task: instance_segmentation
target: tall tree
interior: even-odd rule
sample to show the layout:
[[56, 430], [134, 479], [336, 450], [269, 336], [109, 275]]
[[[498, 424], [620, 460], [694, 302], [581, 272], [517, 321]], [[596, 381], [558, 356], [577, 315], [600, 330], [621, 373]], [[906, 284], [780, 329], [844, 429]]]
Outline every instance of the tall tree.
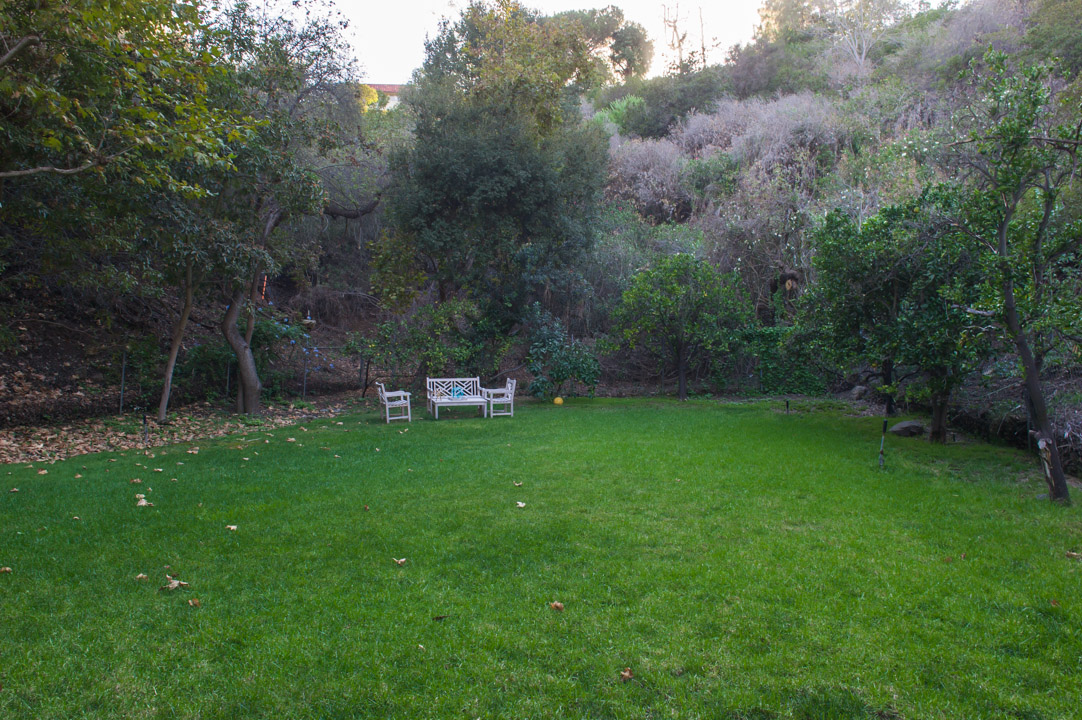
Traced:
[[[263, 275], [299, 259], [288, 236], [276, 230], [289, 215], [321, 212], [325, 207], [323, 187], [313, 165], [319, 153], [328, 150], [335, 141], [332, 116], [324, 110], [344, 98], [355, 101], [357, 90], [351, 83], [354, 70], [342, 34], [347, 22], [312, 3], [303, 15], [280, 14], [271, 7], [239, 2], [226, 7], [215, 23], [224, 36], [222, 58], [232, 66], [232, 84], [222, 88], [257, 121], [254, 132], [235, 139], [236, 172], [221, 176], [215, 194], [226, 202], [215, 207], [243, 230], [237, 235], [245, 240], [247, 265], [230, 264], [231, 273], [225, 280], [226, 307], [220, 327], [237, 358], [239, 376], [237, 410], [252, 414], [259, 411], [261, 386], [251, 348], [259, 283]], [[241, 317], [246, 321], [243, 332], [237, 325]]]
[[500, 327], [516, 318], [536, 291], [553, 284], [590, 245], [593, 235], [591, 224], [603, 183], [606, 144], [600, 129], [564, 120], [566, 112], [574, 107], [568, 87], [589, 80], [592, 62], [585, 38], [539, 18], [511, 1], [493, 5], [472, 4], [457, 23], [446, 22], [437, 38], [428, 43], [428, 55], [407, 105], [416, 115], [415, 145], [396, 155], [393, 212], [404, 240], [415, 248], [442, 301], [463, 293], [481, 301]]
[[1057, 103], [1047, 66], [1010, 67], [1008, 55], [990, 50], [985, 56], [986, 70], [972, 73], [975, 94], [961, 121], [969, 129], [966, 137], [955, 144], [951, 160], [963, 168], [970, 194], [957, 228], [972, 238], [972, 248], [983, 257], [990, 291], [982, 307], [973, 310], [997, 318], [1016, 349], [1023, 371], [1026, 394], [1052, 500], [1067, 502], [1069, 493], [1042, 383], [1044, 355], [1048, 348], [1046, 316], [1063, 317], [1056, 307], [1079, 302], [1070, 281], [1074, 274], [1069, 265], [1082, 249], [1082, 237], [1072, 225], [1059, 232], [1063, 192], [1075, 175], [1082, 136], [1082, 114], [1077, 106]]
[[592, 53], [607, 64], [606, 73], [610, 70], [625, 81], [633, 77], [642, 77], [649, 71], [654, 51], [653, 44], [645, 30], [640, 24], [627, 21], [621, 9], [612, 5], [599, 9], [562, 12], [541, 21], [558, 25], [565, 31], [579, 35], [589, 44]]
[[871, 55], [875, 48], [882, 43], [890, 29], [904, 14], [904, 8], [900, 0], [834, 0], [826, 6], [825, 18], [836, 45], [853, 64], [858, 82], [865, 82], [871, 73]]

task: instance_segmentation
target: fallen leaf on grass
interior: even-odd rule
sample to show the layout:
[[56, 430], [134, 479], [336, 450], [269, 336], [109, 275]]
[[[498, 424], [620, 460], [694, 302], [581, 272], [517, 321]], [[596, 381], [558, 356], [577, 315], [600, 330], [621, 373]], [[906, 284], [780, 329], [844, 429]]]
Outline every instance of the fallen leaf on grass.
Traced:
[[398, 559], [392, 557], [392, 559], [396, 564], [400, 566], [404, 565], [407, 559], [408, 558], [404, 558]]
[[287, 438], [287, 442], [296, 442], [295, 438], [289, 437], [291, 438]]
[[516, 487], [520, 487], [524, 484], [522, 482], [514, 481], [513, 480], [513, 485]]
[[375, 448], [375, 451], [378, 452], [380, 451], [380, 448], [376, 447], [378, 448]]
[[1053, 599], [1050, 601], [1052, 606], [1057, 607], [1061, 606], [1060, 605], [1060, 603], [1055, 599]]
[[48, 470], [44, 469], [40, 469], [38, 472], [39, 475], [44, 475], [48, 474]]
[[519, 508], [525, 508], [526, 506], [527, 505], [523, 502], [516, 502], [516, 507]]
[[236, 531], [238, 527], [237, 525], [225, 525], [226, 529], [230, 531]]
[[13, 572], [11, 567], [4, 566], [6, 567], [0, 567], [0, 574], [8, 574]]
[[448, 618], [450, 616], [448, 615], [436, 615], [438, 616], [433, 616], [432, 620], [435, 621], [442, 621]]
[[249, 461], [249, 457], [243, 457], [242, 460], [247, 461]]
[[163, 469], [159, 468], [155, 468], [154, 467], [153, 472], [163, 472]]
[[188, 600], [188, 604], [193, 607], [199, 608], [201, 605], [200, 601], [196, 598], [192, 598]]
[[627, 682], [634, 678], [632, 670], [628, 667], [620, 672], [620, 680], [623, 682]]
[[135, 576], [135, 580], [138, 581], [146, 581], [149, 579], [147, 575], [143, 573], [140, 573]]
[[364, 510], [367, 511], [369, 510], [369, 506], [368, 505], [364, 505]]
[[78, 516], [73, 516], [72, 519], [74, 521], [79, 521], [80, 519], [80, 517]]
[[564, 604], [558, 601], [555, 601], [549, 604], [551, 608], [557, 611], [564, 611]]
[[1066, 551], [1066, 557], [1073, 559], [1082, 559], [1082, 553], [1075, 552], [1071, 551]]
[[166, 590], [170, 591], [189, 586], [189, 584], [174, 577], [167, 574], [166, 577], [168, 582], [166, 586], [161, 586], [159, 590]]
[[198, 454], [199, 452], [199, 448], [197, 447], [192, 447], [187, 450], [188, 455], [189, 454]]
[[83, 477], [82, 474], [77, 473], [74, 477], [75, 479], [79, 479]]
[[341, 456], [336, 454], [335, 453], [334, 458], [340, 458]]
[[117, 460], [116, 458], [113, 458], [109, 459], [109, 462], [117, 462]]
[[143, 481], [139, 478], [132, 478], [130, 481], [131, 484], [139, 484]]
[[144, 506], [153, 506], [153, 503], [146, 500], [145, 495], [141, 494], [136, 494], [137, 502], [137, 506], [141, 507]]
[[19, 492], [19, 489], [17, 488], [13, 488], [8, 492], [11, 493], [15, 493]]

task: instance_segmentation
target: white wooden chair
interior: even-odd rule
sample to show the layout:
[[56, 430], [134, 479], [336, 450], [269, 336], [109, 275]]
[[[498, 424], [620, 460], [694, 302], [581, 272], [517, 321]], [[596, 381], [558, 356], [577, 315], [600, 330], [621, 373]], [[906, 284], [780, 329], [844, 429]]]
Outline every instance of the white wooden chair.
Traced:
[[[376, 382], [380, 401], [384, 406], [385, 410], [386, 422], [389, 423], [393, 420], [404, 419], [411, 423], [411, 407], [410, 403], [411, 393], [404, 391], [386, 391], [384, 384], [380, 382]], [[392, 409], [396, 409], [397, 413], [392, 416]]]
[[[508, 378], [504, 388], [490, 389], [482, 389], [482, 393], [488, 403], [488, 413], [489, 417], [498, 416], [513, 416], [514, 411], [513, 409], [515, 392], [517, 381], [514, 379]], [[497, 412], [496, 406], [503, 408]]]

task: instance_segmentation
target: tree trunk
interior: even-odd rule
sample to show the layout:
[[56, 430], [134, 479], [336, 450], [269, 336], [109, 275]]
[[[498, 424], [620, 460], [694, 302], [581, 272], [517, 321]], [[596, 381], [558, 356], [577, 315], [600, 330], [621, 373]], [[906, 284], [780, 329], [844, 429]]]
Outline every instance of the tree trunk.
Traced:
[[929, 435], [929, 441], [938, 444], [945, 444], [947, 439], [947, 419], [950, 397], [950, 393], [945, 394], [932, 395], [932, 416], [931, 427]]
[[[259, 279], [263, 273], [257, 272], [254, 275], [250, 288], [247, 320], [245, 333], [243, 337], [245, 345], [250, 349], [252, 338], [254, 334], [255, 318], [255, 309], [258, 295], [259, 283]], [[237, 412], [244, 413], [246, 402], [244, 398], [245, 389], [243, 384], [238, 384], [238, 391], [236, 403]]]
[[[884, 385], [889, 385], [893, 382], [894, 376], [894, 364], [892, 358], [887, 358], [882, 360], [882, 377]], [[895, 401], [893, 392], [884, 393], [886, 397], [885, 406], [885, 415], [890, 416], [895, 415], [896, 411]]]
[[677, 350], [678, 378], [678, 394], [679, 400], [683, 401], [687, 400], [687, 366], [688, 362], [686, 349], [682, 346]]
[[190, 260], [186, 269], [184, 284], [184, 302], [181, 313], [174, 328], [169, 355], [164, 374], [163, 387], [158, 409], [157, 420], [160, 424], [166, 421], [168, 408], [171, 392], [172, 379], [180, 347], [193, 304], [193, 289], [192, 264]]
[[1023, 365], [1025, 385], [1031, 404], [1045, 479], [1049, 487], [1049, 496], [1051, 500], [1067, 503], [1069, 499], [1069, 491], [1046, 405], [1040, 381], [1040, 372], [1026, 336], [1022, 329], [1013, 291], [1013, 283], [1008, 274], [1003, 286], [1006, 325], [1011, 335]]
[[260, 394], [262, 387], [259, 379], [250, 345], [241, 334], [237, 326], [240, 311], [245, 303], [245, 292], [242, 288], [233, 294], [222, 322], [221, 328], [225, 338], [234, 352], [238, 362], [239, 388], [238, 412], [249, 414], [257, 414], [260, 410]]

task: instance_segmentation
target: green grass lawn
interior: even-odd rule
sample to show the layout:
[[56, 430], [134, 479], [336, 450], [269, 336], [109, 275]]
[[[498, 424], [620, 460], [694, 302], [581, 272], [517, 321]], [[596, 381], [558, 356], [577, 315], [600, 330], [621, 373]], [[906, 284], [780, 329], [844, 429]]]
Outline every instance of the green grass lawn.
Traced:
[[[87, 456], [52, 465], [0, 466], [0, 565], [13, 568], [0, 579], [0, 718], [862, 718], [1082, 718], [1082, 563], [1065, 555], [1082, 549], [1082, 512], [1036, 499], [1044, 490], [1031, 459], [1012, 450], [968, 443], [937, 449], [920, 440], [888, 439], [887, 468], [877, 468], [880, 420], [847, 416], [843, 408], [797, 403], [789, 416], [772, 404], [574, 399], [564, 406], [520, 404], [514, 418], [480, 419], [467, 410], [446, 411], [447, 418], [386, 426], [374, 413], [202, 443], [196, 455], [186, 445], [157, 450], [153, 458], [134, 453]], [[171, 592], [160, 590], [168, 571], [191, 585]], [[139, 492], [154, 506], [136, 507]]]

